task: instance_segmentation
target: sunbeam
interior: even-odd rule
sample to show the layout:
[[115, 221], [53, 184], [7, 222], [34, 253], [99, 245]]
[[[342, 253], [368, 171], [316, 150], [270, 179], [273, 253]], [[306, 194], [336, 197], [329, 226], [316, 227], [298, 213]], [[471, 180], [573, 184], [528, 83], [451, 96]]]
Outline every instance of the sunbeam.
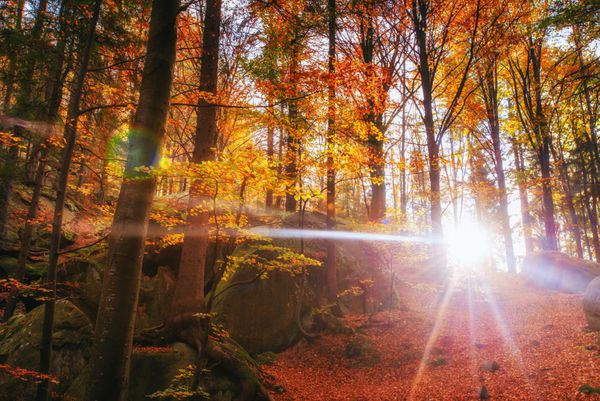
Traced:
[[400, 242], [423, 243], [431, 244], [435, 242], [432, 238], [420, 236], [412, 236], [389, 234], [383, 234], [364, 232], [338, 231], [328, 230], [295, 229], [257, 227], [249, 230], [250, 232], [255, 234], [273, 238], [293, 238], [316, 239], [349, 240], [379, 241], [386, 242]]

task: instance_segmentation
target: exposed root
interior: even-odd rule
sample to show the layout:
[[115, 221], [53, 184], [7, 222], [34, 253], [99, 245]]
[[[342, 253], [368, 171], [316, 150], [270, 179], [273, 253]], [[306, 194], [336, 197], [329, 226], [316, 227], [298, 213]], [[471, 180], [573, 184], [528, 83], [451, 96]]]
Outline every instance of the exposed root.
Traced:
[[219, 365], [223, 369], [231, 374], [234, 378], [238, 380], [241, 389], [235, 401], [250, 401], [254, 400], [265, 401], [272, 401], [271, 397], [260, 381], [253, 368], [242, 359], [238, 357], [229, 351], [220, 343], [209, 340], [205, 350], [208, 357]]

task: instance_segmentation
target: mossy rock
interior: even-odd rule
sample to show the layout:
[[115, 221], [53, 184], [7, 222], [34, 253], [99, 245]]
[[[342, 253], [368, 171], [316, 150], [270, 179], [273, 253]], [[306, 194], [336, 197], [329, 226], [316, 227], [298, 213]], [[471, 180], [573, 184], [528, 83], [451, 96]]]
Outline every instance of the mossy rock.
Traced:
[[171, 271], [168, 267], [159, 267], [157, 272], [153, 277], [143, 276], [140, 291], [139, 304], [136, 319], [136, 331], [138, 332], [147, 328], [158, 326], [164, 322], [168, 314], [172, 299], [176, 280]]
[[[297, 342], [300, 338], [300, 333], [296, 323], [297, 293], [296, 277], [287, 272], [277, 271], [270, 271], [267, 277], [252, 281], [258, 274], [258, 270], [252, 266], [242, 266], [227, 279], [219, 285], [216, 291], [217, 295], [213, 310], [216, 316], [214, 322], [226, 329], [232, 338], [251, 354], [257, 354], [269, 351], [278, 352], [284, 350]], [[255, 248], [249, 245], [237, 248], [235, 254], [256, 252]], [[249, 282], [251, 283], [236, 285], [236, 283]]]
[[58, 281], [66, 287], [70, 299], [76, 305], [86, 314], [91, 321], [95, 321], [97, 311], [100, 299], [102, 287], [102, 277], [103, 267], [100, 261], [92, 258], [73, 258], [60, 265], [58, 269]]
[[[0, 278], [5, 278], [14, 277], [18, 269], [18, 260], [16, 257], [6, 256], [0, 256]], [[26, 277], [31, 280], [38, 279], [43, 276], [44, 276], [47, 270], [47, 263], [26, 263]]]
[[[52, 368], [53, 376], [60, 382], [52, 388], [57, 394], [62, 394], [85, 367], [89, 356], [89, 348], [92, 336], [92, 326], [85, 314], [69, 301], [61, 300], [56, 303], [53, 342], [53, 353]], [[4, 325], [0, 326], [0, 361], [10, 366], [33, 370], [39, 370], [39, 357], [44, 308], [40, 306], [25, 315], [19, 315], [12, 318]], [[0, 373], [0, 401], [22, 401], [34, 399], [36, 384], [31, 381], [24, 381], [13, 377], [5, 373]]]

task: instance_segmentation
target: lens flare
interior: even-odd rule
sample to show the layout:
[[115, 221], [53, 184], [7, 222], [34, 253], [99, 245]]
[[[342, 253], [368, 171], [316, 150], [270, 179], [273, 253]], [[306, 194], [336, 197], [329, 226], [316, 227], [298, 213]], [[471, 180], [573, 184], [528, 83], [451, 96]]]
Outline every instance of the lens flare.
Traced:
[[451, 262], [455, 264], [455, 267], [468, 270], [478, 268], [482, 265], [485, 259], [489, 256], [491, 247], [490, 240], [486, 230], [478, 224], [473, 222], [465, 222], [456, 227], [448, 233], [446, 240], [447, 249]]

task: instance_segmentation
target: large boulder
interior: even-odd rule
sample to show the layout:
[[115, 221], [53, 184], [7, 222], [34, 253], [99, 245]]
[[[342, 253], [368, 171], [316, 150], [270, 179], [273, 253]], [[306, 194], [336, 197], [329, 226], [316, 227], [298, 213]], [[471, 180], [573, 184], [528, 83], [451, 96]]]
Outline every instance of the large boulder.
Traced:
[[168, 267], [158, 267], [156, 274], [152, 277], [147, 276], [143, 276], [141, 285], [139, 302], [136, 319], [136, 331], [138, 332], [145, 329], [157, 326], [164, 323], [168, 313], [173, 295], [176, 280], [172, 272]]
[[[232, 338], [251, 354], [257, 354], [269, 351], [279, 352], [291, 346], [300, 339], [300, 333], [296, 323], [297, 293], [296, 277], [287, 272], [277, 271], [271, 271], [265, 278], [255, 279], [259, 273], [254, 266], [242, 266], [227, 279], [222, 282], [215, 291], [217, 295], [213, 310], [215, 314], [215, 323], [224, 327]], [[244, 252], [255, 252], [253, 248], [249, 245]], [[238, 249], [236, 255], [243, 251]]]
[[[155, 347], [135, 348], [132, 354], [131, 362], [128, 401], [145, 401], [150, 400], [147, 396], [155, 392], [167, 389], [174, 377], [187, 367], [195, 363], [196, 351], [182, 343], [175, 343], [166, 347], [159, 348]], [[85, 385], [89, 374], [89, 370], [83, 370], [79, 376], [71, 383], [65, 395], [67, 399], [80, 400], [84, 398], [85, 392]]]
[[100, 299], [102, 288], [102, 278], [103, 268], [102, 261], [103, 256], [97, 259], [76, 257], [66, 261], [59, 266], [57, 274], [58, 278], [58, 282], [64, 286], [66, 294], [73, 303], [88, 316], [91, 321], [95, 321], [97, 311]]
[[523, 262], [521, 275], [530, 283], [546, 288], [573, 293], [583, 293], [590, 282], [596, 277], [600, 275], [600, 264], [593, 262], [576, 258], [559, 252], [545, 251], [528, 255]]
[[587, 318], [588, 324], [591, 329], [596, 331], [600, 331], [600, 277], [597, 277], [589, 283], [583, 297], [583, 308]]
[[[64, 393], [72, 381], [77, 377], [87, 364], [92, 335], [92, 326], [85, 314], [69, 301], [61, 300], [56, 303], [54, 332], [53, 337], [53, 350], [52, 369], [53, 375], [59, 382], [53, 389], [59, 394]], [[28, 314], [15, 316], [5, 324], [0, 326], [0, 362], [11, 367], [33, 370], [39, 370], [39, 357], [43, 318], [43, 307], [37, 307]], [[22, 380], [1, 370], [0, 375], [0, 401], [23, 401], [35, 399], [36, 384], [30, 380]]]

